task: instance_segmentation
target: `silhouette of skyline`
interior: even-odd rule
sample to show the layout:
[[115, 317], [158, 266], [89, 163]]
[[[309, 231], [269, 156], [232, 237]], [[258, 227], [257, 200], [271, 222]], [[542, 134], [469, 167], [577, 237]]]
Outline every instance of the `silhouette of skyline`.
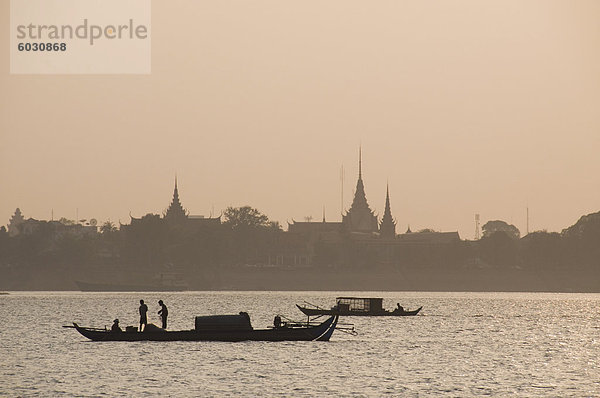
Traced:
[[[309, 3], [294, 7], [269, 1], [260, 5], [177, 2], [153, 5], [153, 27], [166, 34], [152, 39], [152, 75], [140, 76], [9, 75], [7, 62], [1, 63], [0, 174], [3, 191], [0, 212], [5, 226], [17, 207], [33, 218], [91, 218], [127, 222], [130, 210], [135, 217], [161, 209], [170, 197], [173, 175], [177, 174], [184, 201], [194, 214], [217, 216], [226, 207], [251, 205], [284, 225], [288, 220], [319, 219], [324, 206], [328, 219], [341, 221], [339, 168], [346, 167], [345, 211], [351, 207], [356, 170], [355, 150], [362, 142], [369, 205], [376, 215], [384, 213], [387, 182], [398, 231], [426, 229], [459, 230], [461, 237], [473, 238], [475, 213], [484, 221], [502, 219], [526, 231], [527, 207], [531, 230], [557, 231], [576, 222], [579, 216], [597, 211], [600, 200], [600, 166], [595, 152], [599, 146], [600, 62], [598, 22], [600, 4], [591, 0], [574, 4], [559, 1], [518, 3], [457, 1], [451, 4], [387, 3], [375, 8], [356, 2], [322, 4], [317, 14]], [[9, 31], [0, 31], [0, 39], [6, 61]], [[9, 3], [0, 8], [8, 16]]]
[[[346, 223], [349, 229], [358, 232], [379, 232], [382, 224], [386, 236], [392, 236], [403, 232], [395, 230], [399, 221], [391, 213], [389, 181], [386, 184], [385, 203], [382, 210], [377, 212], [369, 206], [362, 173], [362, 146], [360, 146], [358, 160], [358, 175], [355, 187], [351, 192], [352, 198], [349, 205], [344, 206], [342, 217], [336, 216], [336, 211], [330, 212], [334, 215], [326, 221], [341, 221], [341, 225]], [[219, 219], [225, 209], [215, 209], [214, 204], [207, 214], [192, 215], [188, 209], [184, 207], [180, 200], [177, 175], [175, 175], [173, 192], [171, 201], [168, 207], [140, 211], [139, 209], [131, 209], [125, 219], [114, 220], [110, 219], [101, 220], [126, 225], [146, 214], [154, 214], [163, 215], [169, 222], [184, 218], [205, 222]], [[408, 220], [414, 220], [413, 225], [417, 225], [422, 229], [429, 229], [441, 232], [450, 230], [460, 232], [459, 228], [450, 226], [446, 229], [442, 229], [435, 227], [441, 223], [432, 222], [429, 226], [420, 221], [413, 216], [407, 214], [403, 217]], [[79, 217], [79, 208], [75, 208], [76, 216], [71, 219], [85, 222], [91, 219], [97, 220], [93, 213], [87, 219]], [[283, 221], [270, 219], [279, 222], [284, 228], [290, 222], [295, 222], [296, 217], [285, 217]], [[525, 207], [525, 228], [529, 228], [529, 209]], [[40, 217], [41, 220], [54, 220], [55, 208], [51, 208], [51, 218]], [[461, 239], [472, 239], [477, 237], [466, 232], [465, 236], [461, 235]], [[316, 218], [311, 215], [300, 218], [310, 222]], [[287, 214], [298, 214], [298, 209], [290, 208]], [[325, 222], [326, 205], [322, 207], [322, 217]], [[410, 223], [405, 222], [407, 232], [411, 231]], [[69, 220], [69, 213], [65, 217], [60, 213], [56, 219], [63, 217]], [[259, 209], [264, 213], [269, 215], [269, 211], [265, 209]], [[509, 217], [509, 223], [513, 223], [513, 218]], [[565, 227], [563, 224], [557, 231]], [[35, 218], [28, 213], [28, 217]], [[490, 217], [488, 221], [494, 218]]]

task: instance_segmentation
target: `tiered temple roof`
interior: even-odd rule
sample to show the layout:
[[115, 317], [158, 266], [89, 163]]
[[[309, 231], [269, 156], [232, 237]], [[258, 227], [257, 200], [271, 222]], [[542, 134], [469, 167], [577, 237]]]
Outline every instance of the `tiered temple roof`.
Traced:
[[378, 232], [379, 228], [377, 219], [367, 202], [362, 176], [362, 158], [361, 149], [359, 149], [359, 172], [354, 199], [350, 208], [343, 217], [343, 223], [349, 232], [356, 232], [367, 233]]
[[389, 185], [386, 189], [386, 198], [385, 209], [383, 217], [380, 226], [380, 236], [383, 238], [395, 238], [395, 231], [396, 223], [393, 219], [391, 212], [389, 196]]
[[171, 203], [164, 216], [165, 220], [172, 221], [180, 221], [188, 218], [187, 212], [183, 207], [180, 201], [178, 192], [177, 181], [177, 177], [175, 177], [175, 184], [172, 202]]

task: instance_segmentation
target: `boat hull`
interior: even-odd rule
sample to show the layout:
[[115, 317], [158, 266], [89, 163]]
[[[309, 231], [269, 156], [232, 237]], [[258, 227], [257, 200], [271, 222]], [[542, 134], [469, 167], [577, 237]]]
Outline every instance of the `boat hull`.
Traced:
[[382, 311], [378, 312], [356, 311], [341, 311], [337, 309], [330, 309], [332, 310], [313, 308], [304, 307], [297, 305], [298, 309], [308, 316], [330, 315], [341, 316], [414, 316], [418, 314], [423, 307], [419, 307], [418, 309], [410, 311]]
[[207, 331], [185, 330], [181, 331], [123, 332], [113, 332], [109, 330], [98, 330], [90, 328], [81, 327], [75, 323], [73, 325], [78, 332], [87, 338], [94, 341], [219, 341], [228, 342], [251, 341], [328, 341], [336, 328], [338, 317], [332, 316], [321, 324], [307, 327], [289, 327], [249, 330], [229, 330]]

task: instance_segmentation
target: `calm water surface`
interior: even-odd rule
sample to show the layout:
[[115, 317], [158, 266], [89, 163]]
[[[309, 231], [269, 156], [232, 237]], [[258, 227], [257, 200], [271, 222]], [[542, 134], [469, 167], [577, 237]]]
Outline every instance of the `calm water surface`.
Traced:
[[[432, 396], [600, 396], [600, 331], [599, 294], [331, 292], [196, 292], [174, 293], [79, 293], [17, 292], [0, 296], [0, 312], [5, 323], [0, 332], [0, 396], [318, 396]], [[169, 329], [192, 329], [195, 315], [249, 312], [255, 328], [272, 325], [273, 316], [278, 313], [300, 320], [305, 318], [294, 306], [304, 300], [329, 307], [339, 295], [383, 297], [389, 309], [399, 302], [410, 309], [424, 305], [420, 316], [392, 318], [346, 318], [342, 320], [354, 323], [359, 335], [353, 336], [336, 331], [330, 342], [253, 342], [231, 343], [209, 342], [90, 342], [73, 330], [60, 327], [74, 321], [86, 326], [109, 327], [116, 316], [123, 326], [138, 324], [138, 300], [144, 298], [150, 309], [149, 322], [159, 324], [157, 300], [162, 298], [169, 307]]]

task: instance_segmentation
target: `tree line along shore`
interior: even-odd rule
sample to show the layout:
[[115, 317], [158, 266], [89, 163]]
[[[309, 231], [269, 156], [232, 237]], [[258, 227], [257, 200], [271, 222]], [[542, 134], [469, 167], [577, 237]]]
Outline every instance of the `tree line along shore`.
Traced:
[[596, 282], [600, 273], [600, 212], [583, 216], [573, 225], [558, 232], [536, 231], [521, 237], [518, 229], [500, 220], [490, 221], [482, 226], [483, 237], [478, 240], [461, 240], [457, 234], [424, 230], [384, 236], [380, 233], [362, 233], [348, 230], [344, 223], [316, 222], [294, 223], [285, 232], [280, 225], [250, 206], [227, 209], [219, 218], [193, 218], [184, 212], [176, 216], [149, 214], [118, 227], [109, 222], [100, 225], [82, 224], [68, 220], [46, 221], [26, 219], [17, 208], [8, 227], [0, 227], [0, 290], [78, 290], [75, 280], [110, 283], [135, 283], [156, 286], [178, 285], [183, 290], [357, 290], [468, 291], [534, 291], [599, 292], [600, 288]]

